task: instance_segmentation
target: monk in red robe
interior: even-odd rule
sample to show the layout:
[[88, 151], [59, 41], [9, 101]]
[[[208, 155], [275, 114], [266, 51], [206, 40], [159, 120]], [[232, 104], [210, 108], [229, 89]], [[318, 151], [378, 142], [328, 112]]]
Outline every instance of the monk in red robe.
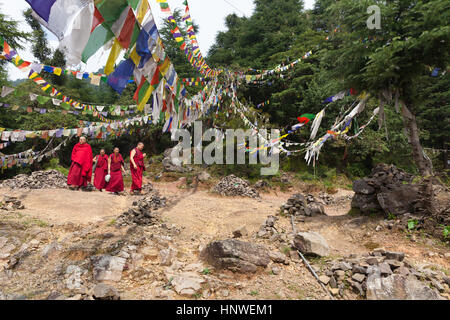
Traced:
[[105, 178], [108, 172], [108, 157], [105, 153], [105, 149], [101, 149], [100, 154], [96, 156], [94, 160], [96, 164], [94, 178], [94, 185], [98, 190], [103, 191], [106, 187], [107, 182], [106, 184]]
[[86, 187], [88, 183], [92, 180], [92, 176], [93, 156], [91, 146], [87, 143], [86, 138], [81, 136], [78, 143], [74, 146], [71, 157], [72, 163], [69, 171], [67, 183], [71, 189], [80, 189], [80, 187]]
[[124, 161], [122, 156], [119, 152], [119, 148], [116, 147], [113, 154], [111, 154], [108, 160], [108, 173], [110, 176], [110, 180], [107, 185], [106, 191], [111, 192], [117, 194], [120, 192], [124, 191], [123, 173], [125, 172], [124, 165]]
[[142, 181], [143, 173], [146, 169], [145, 168], [144, 159], [147, 155], [141, 151], [144, 149], [144, 144], [141, 142], [139, 142], [136, 148], [131, 151], [130, 156], [130, 167], [132, 179], [132, 184], [130, 192], [132, 194], [136, 192], [142, 193]]

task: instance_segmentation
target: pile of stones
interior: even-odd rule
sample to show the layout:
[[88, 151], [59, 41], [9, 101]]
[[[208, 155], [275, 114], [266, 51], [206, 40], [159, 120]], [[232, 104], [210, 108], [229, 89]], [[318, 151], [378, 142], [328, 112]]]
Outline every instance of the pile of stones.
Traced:
[[352, 208], [357, 208], [364, 214], [368, 214], [379, 211], [383, 211], [387, 214], [392, 213], [398, 214], [413, 213], [421, 206], [418, 186], [412, 184], [413, 176], [397, 168], [393, 165], [379, 164], [373, 169], [371, 174], [367, 177], [353, 182], [353, 189], [355, 192], [352, 202]]
[[328, 194], [324, 192], [321, 192], [318, 194], [318, 198], [326, 205], [330, 205], [334, 203], [335, 201], [333, 197]]
[[233, 175], [229, 175], [221, 180], [213, 189], [213, 191], [218, 193], [223, 196], [238, 196], [254, 198], [259, 198], [260, 196], [258, 192], [253, 188], [251, 187], [249, 182], [241, 179]]
[[47, 171], [35, 171], [30, 175], [24, 174], [20, 174], [11, 179], [3, 181], [0, 185], [0, 187], [15, 189], [48, 189], [67, 188], [67, 178], [61, 173], [56, 170], [49, 170]]
[[0, 209], [10, 211], [17, 210], [21, 210], [25, 208], [21, 201], [14, 197], [5, 196], [0, 203]]
[[285, 214], [289, 214], [297, 216], [310, 216], [325, 215], [324, 205], [318, 201], [313, 195], [309, 194], [305, 197], [303, 194], [299, 193], [293, 195], [288, 199], [287, 203], [281, 206], [281, 211]]
[[140, 199], [133, 202], [133, 206], [131, 208], [120, 215], [115, 224], [119, 226], [124, 226], [136, 224], [137, 225], [144, 226], [155, 225], [161, 222], [160, 217], [160, 213], [156, 211], [161, 208], [166, 206], [166, 197], [161, 197], [155, 193], [151, 195], [143, 197]]
[[449, 292], [449, 285], [450, 279], [442, 272], [424, 268], [416, 269], [408, 262], [404, 259], [406, 254], [398, 252], [390, 252], [378, 247], [368, 254], [360, 256], [353, 254], [344, 258], [329, 262], [322, 270], [319, 278], [322, 283], [327, 286], [333, 296], [339, 298], [345, 295], [345, 290], [351, 290], [362, 298], [370, 300], [383, 300], [387, 299], [392, 300], [402, 300], [419, 299], [430, 300], [443, 299], [439, 293]]
[[279, 219], [277, 217], [270, 215], [269, 215], [265, 221], [261, 226], [257, 234], [258, 239], [259, 238], [268, 238], [272, 237], [278, 233], [278, 232], [275, 226], [275, 222]]
[[152, 184], [150, 183], [148, 183], [142, 186], [142, 192], [145, 194], [150, 194], [154, 192], [155, 190]]

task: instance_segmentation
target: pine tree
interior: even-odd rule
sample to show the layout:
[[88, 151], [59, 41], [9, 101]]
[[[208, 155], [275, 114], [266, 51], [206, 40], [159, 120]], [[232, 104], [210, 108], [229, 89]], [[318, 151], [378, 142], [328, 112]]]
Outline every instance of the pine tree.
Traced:
[[429, 73], [429, 66], [438, 67], [444, 70], [449, 63], [450, 51], [450, 11], [447, 1], [441, 0], [409, 0], [376, 1], [381, 10], [381, 29], [370, 30], [366, 23], [369, 16], [366, 12], [372, 1], [360, 1], [342, 0], [331, 6], [328, 11], [335, 19], [336, 25], [340, 25], [340, 31], [335, 36], [343, 43], [340, 47], [328, 53], [328, 60], [334, 62], [333, 77], [358, 90], [367, 90], [377, 97], [386, 92], [398, 95], [398, 103], [401, 107], [401, 113], [416, 164], [420, 173], [425, 176], [432, 173], [431, 163], [424, 157], [419, 130], [415, 114], [423, 107], [423, 87], [420, 83], [424, 75]]

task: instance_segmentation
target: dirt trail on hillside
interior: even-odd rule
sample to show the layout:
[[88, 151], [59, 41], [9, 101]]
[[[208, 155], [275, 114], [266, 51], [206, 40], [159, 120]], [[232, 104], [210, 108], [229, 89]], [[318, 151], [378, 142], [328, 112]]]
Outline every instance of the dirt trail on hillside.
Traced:
[[[145, 241], [158, 243], [161, 231], [179, 230], [168, 241], [178, 252], [177, 259], [184, 265], [200, 263], [199, 250], [212, 241], [232, 238], [233, 231], [243, 226], [249, 231], [240, 240], [262, 244], [270, 250], [289, 254], [289, 248], [277, 242], [257, 238], [256, 234], [269, 215], [278, 216], [277, 231], [286, 235], [292, 232], [291, 220], [280, 214], [280, 208], [291, 195], [302, 190], [292, 189], [288, 192], [261, 193], [261, 199], [234, 197], [223, 197], [210, 192], [206, 185], [193, 189], [181, 187], [179, 182], [152, 182], [155, 189], [167, 199], [167, 206], [159, 210], [164, 226], [156, 232], [150, 227], [145, 227], [135, 235], [145, 232]], [[41, 232], [49, 239], [41, 242], [61, 241], [70, 247], [65, 249], [70, 259], [86, 259], [100, 250], [112, 250], [108, 243], [122, 243], [127, 237], [136, 233], [135, 229], [118, 229], [112, 222], [123, 212], [129, 208], [138, 197], [127, 195], [116, 196], [105, 192], [85, 192], [63, 189], [41, 190], [18, 190], [0, 189], [0, 195], [17, 196], [25, 206], [19, 215], [7, 214], [0, 222], [0, 236], [13, 237], [23, 233], [24, 240], [29, 239], [29, 232]], [[375, 230], [385, 219], [381, 216], [348, 216], [353, 191], [339, 190], [334, 196], [333, 204], [325, 206], [326, 216], [307, 217], [295, 224], [296, 231], [316, 231], [326, 239], [330, 247], [330, 259], [356, 254], [367, 253], [377, 247], [382, 247], [392, 251], [405, 252], [413, 262], [438, 264], [446, 270], [450, 269], [449, 260], [443, 256], [449, 249], [430, 239], [420, 239], [411, 243], [405, 233], [383, 227], [379, 232]], [[245, 299], [329, 299], [327, 295], [301, 261], [291, 259], [290, 265], [277, 265], [282, 274], [275, 276], [270, 269], [253, 276], [241, 276], [225, 272], [218, 275], [223, 281], [231, 283], [225, 291], [213, 292], [210, 298]], [[116, 285], [123, 299], [161, 299], [160, 290], [166, 285], [165, 272], [158, 263], [158, 255], [151, 246], [142, 246], [143, 254], [152, 258], [143, 262], [133, 262], [129, 271], [124, 271], [123, 279]], [[6, 288], [12, 292], [24, 293], [39, 299], [46, 298], [33, 283], [41, 280], [30, 280], [27, 288], [21, 288], [23, 282], [20, 277], [13, 281], [7, 277]], [[31, 277], [35, 274], [27, 269], [35, 263], [30, 263], [18, 268], [24, 278]], [[51, 280], [56, 263], [48, 264], [45, 274]], [[324, 260], [314, 261], [316, 268], [320, 268]], [[29, 219], [36, 219], [39, 224], [29, 225]], [[356, 295], [346, 295], [344, 299], [357, 299]], [[178, 299], [183, 297], [170, 295], [162, 298]], [[437, 254], [430, 255], [430, 250]]]
[[132, 201], [131, 196], [118, 196], [103, 192], [91, 192], [73, 191], [66, 189], [15, 190], [9, 191], [3, 189], [0, 194], [5, 194], [17, 197], [25, 205], [25, 209], [21, 213], [46, 221], [57, 224], [61, 224], [69, 222], [77, 224], [86, 224], [98, 222], [110, 218], [115, 218], [129, 206]]

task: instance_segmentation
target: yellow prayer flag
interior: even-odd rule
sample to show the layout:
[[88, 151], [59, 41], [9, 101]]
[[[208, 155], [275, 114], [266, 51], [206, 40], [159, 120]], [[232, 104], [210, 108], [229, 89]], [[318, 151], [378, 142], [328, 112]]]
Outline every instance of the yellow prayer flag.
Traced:
[[122, 48], [117, 38], [115, 38], [114, 43], [111, 49], [110, 54], [107, 61], [105, 68], [105, 74], [108, 75], [114, 71], [114, 66], [117, 59], [119, 55]]
[[136, 66], [140, 66], [139, 65], [141, 59], [141, 56], [138, 55], [136, 51], [136, 46], [135, 46], [132, 51], [130, 55], [130, 57]]
[[138, 110], [142, 112], [147, 102], [150, 98], [151, 95], [154, 90], [154, 88], [153, 86], [149, 86], [144, 96], [140, 102], [138, 106]]
[[140, 4], [137, 12], [137, 16], [136, 17], [140, 25], [142, 22], [146, 14], [149, 9], [149, 4], [147, 0], [142, 0]]
[[54, 74], [60, 76], [62, 72], [62, 69], [60, 68], [56, 68], [58, 67], [54, 68]]

